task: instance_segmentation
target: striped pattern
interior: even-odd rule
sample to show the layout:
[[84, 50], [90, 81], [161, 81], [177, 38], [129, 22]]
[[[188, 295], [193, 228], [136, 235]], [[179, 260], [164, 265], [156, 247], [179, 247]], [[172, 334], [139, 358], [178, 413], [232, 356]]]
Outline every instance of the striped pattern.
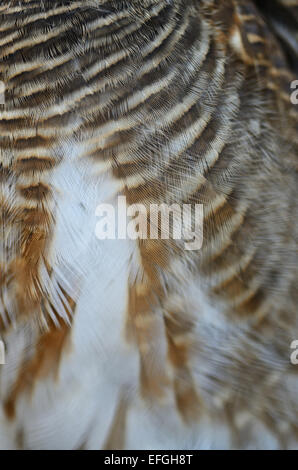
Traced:
[[[110, 172], [129, 203], [204, 204], [204, 245], [200, 252], [186, 253], [178, 240], [142, 240], [134, 246], [139, 258], [138, 275], [130, 278], [128, 287], [127, 328], [129, 340], [137, 345], [141, 364], [140, 389], [145, 399], [157, 401], [173, 390], [180, 415], [187, 422], [197, 419], [209, 405], [192, 369], [193, 352], [201, 345], [194, 334], [197, 318], [179, 301], [190, 280], [200, 278], [209, 301], [222, 311], [233, 324], [251, 325], [250, 335], [270, 336], [285, 324], [287, 329], [277, 340], [282, 358], [287, 358], [293, 330], [297, 331], [297, 196], [297, 111], [290, 101], [290, 83], [294, 78], [285, 53], [253, 1], [217, 0], [45, 1], [1, 1], [0, 12], [0, 79], [5, 85], [5, 104], [0, 110], [0, 186], [2, 241], [0, 247], [1, 286], [0, 325], [3, 332], [32, 316], [39, 326], [42, 344], [49, 348], [48, 356], [38, 351], [28, 364], [22, 366], [5, 406], [7, 416], [14, 417], [16, 403], [26, 387], [31, 387], [61, 356], [77, 303], [59, 284], [54, 286], [54, 297], [49, 292], [52, 275], [51, 260], [55, 251], [55, 228], [59, 189], [53, 176], [65, 158], [65, 145], [75, 141], [78, 159], [84, 161], [100, 177]], [[270, 397], [266, 398], [265, 380], [252, 365], [249, 372], [251, 379], [263, 392], [256, 410], [248, 397], [241, 406], [268, 421], [270, 429], [277, 427], [276, 416], [270, 415]], [[281, 405], [275, 404], [276, 415], [287, 414]], [[236, 411], [229, 408], [229, 420], [234, 423]], [[285, 7], [297, 8], [295, 2], [284, 2]], [[255, 352], [248, 348], [247, 354], [253, 362]], [[238, 381], [245, 380], [239, 371]], [[160, 352], [166, 342], [165, 353]]]

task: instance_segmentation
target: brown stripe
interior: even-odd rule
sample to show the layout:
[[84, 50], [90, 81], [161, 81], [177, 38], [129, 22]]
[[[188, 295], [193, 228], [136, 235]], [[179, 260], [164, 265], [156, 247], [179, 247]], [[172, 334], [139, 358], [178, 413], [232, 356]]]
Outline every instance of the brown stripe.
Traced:
[[6, 401], [4, 407], [7, 417], [11, 420], [15, 418], [17, 402], [19, 398], [24, 392], [28, 392], [32, 393], [38, 381], [43, 379], [48, 376], [53, 374], [57, 380], [59, 369], [64, 353], [69, 345], [69, 325], [65, 323], [61, 322], [58, 328], [54, 327], [51, 331], [43, 334], [38, 342], [34, 356], [27, 362], [21, 365], [18, 376]]

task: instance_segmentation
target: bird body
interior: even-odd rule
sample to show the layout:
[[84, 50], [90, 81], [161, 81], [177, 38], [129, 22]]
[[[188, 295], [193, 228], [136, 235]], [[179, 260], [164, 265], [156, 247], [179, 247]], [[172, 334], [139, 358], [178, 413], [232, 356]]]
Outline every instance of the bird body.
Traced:
[[[286, 31], [275, 15], [259, 2], [236, 0], [106, 0], [0, 1], [0, 79], [5, 85], [5, 104], [0, 106], [1, 293], [0, 302], [0, 332], [6, 348], [6, 364], [0, 367], [0, 447], [37, 449], [156, 448], [179, 449], [214, 448], [297, 448], [297, 367], [290, 363], [291, 343], [298, 338], [298, 295], [297, 108], [291, 101], [291, 84], [295, 78], [295, 47], [298, 3], [281, 0], [274, 3], [292, 23]], [[204, 205], [202, 249], [187, 252], [182, 239], [97, 239], [97, 204], [106, 203], [117, 209], [118, 196], [125, 197], [128, 205], [177, 204]]]

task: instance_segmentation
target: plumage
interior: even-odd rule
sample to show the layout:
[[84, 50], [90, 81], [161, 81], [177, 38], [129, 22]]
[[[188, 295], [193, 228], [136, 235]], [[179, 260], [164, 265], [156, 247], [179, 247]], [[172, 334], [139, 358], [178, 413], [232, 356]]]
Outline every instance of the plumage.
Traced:
[[[0, 280], [0, 333], [6, 349], [6, 364], [0, 367], [0, 448], [52, 449], [139, 448], [192, 449], [201, 448], [298, 448], [297, 413], [298, 368], [290, 360], [292, 342], [298, 338], [298, 297], [297, 106], [291, 101], [291, 85], [296, 78], [298, 4], [296, 0], [255, 1], [251, 0], [2, 0], [0, 4], [0, 79], [5, 85], [5, 102], [0, 107], [0, 205], [1, 209]], [[128, 205], [173, 204], [204, 204], [203, 249], [186, 252], [182, 239], [98, 240], [95, 234], [97, 205], [104, 202], [117, 206], [117, 196], [125, 196]]]

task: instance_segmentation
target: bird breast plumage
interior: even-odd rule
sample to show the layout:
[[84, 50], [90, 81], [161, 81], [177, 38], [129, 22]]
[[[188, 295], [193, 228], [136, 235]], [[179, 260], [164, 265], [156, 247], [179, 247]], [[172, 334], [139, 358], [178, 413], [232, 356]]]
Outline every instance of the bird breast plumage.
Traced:
[[[290, 362], [290, 344], [298, 338], [297, 165], [297, 110], [290, 97], [296, 69], [293, 24], [298, 25], [298, 2], [278, 0], [275, 9], [291, 20], [286, 32], [265, 2], [236, 0], [142, 0], [11, 1], [0, 2], [0, 79], [4, 86], [4, 103], [0, 105], [0, 334], [5, 346], [5, 365], [0, 366], [0, 448], [51, 448], [264, 448], [297, 447], [297, 369]], [[147, 210], [153, 205], [203, 205], [203, 244], [200, 250], [187, 251], [182, 240], [173, 238], [101, 239], [96, 234], [99, 204], [111, 205], [117, 216], [119, 197], [129, 206], [140, 204]]]

